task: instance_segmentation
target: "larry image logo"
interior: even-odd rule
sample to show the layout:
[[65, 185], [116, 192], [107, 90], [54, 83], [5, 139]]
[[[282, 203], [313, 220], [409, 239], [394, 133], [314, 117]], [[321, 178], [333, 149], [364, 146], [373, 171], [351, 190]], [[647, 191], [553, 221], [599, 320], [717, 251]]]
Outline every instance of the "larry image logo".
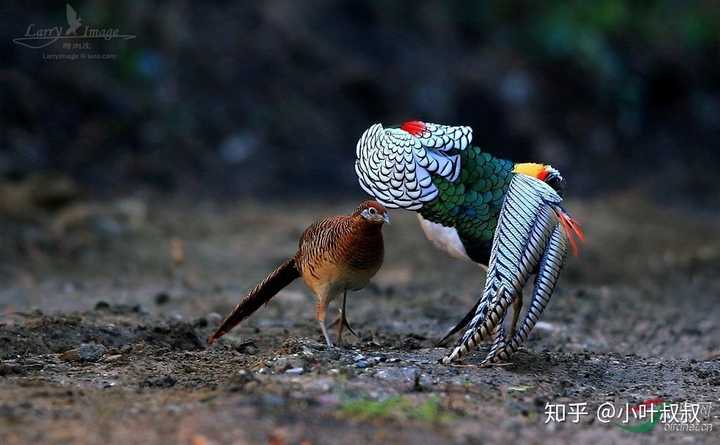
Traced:
[[17, 45], [32, 49], [51, 49], [63, 51], [55, 54], [43, 52], [43, 59], [48, 60], [69, 60], [86, 59], [111, 60], [117, 57], [115, 53], [102, 53], [96, 52], [94, 41], [124, 41], [133, 39], [137, 36], [130, 34], [122, 34], [118, 28], [108, 27], [97, 27], [82, 23], [83, 19], [77, 11], [68, 3], [66, 7], [66, 15], [67, 27], [62, 26], [40, 27], [33, 23], [28, 25], [23, 36], [14, 38], [13, 42]]

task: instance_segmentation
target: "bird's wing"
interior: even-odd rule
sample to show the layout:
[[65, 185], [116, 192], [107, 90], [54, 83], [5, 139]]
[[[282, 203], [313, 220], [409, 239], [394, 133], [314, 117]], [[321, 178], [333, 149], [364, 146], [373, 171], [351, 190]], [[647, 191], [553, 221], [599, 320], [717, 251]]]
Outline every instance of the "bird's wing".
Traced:
[[66, 5], [66, 16], [68, 24], [68, 25], [72, 26], [76, 24], [77, 22], [78, 17], [77, 13], [69, 3], [67, 4]]
[[[558, 214], [562, 199], [554, 190], [542, 181], [522, 174], [516, 174], [510, 183], [499, 218], [492, 245], [485, 287], [474, 316], [464, 334], [450, 354], [443, 359], [443, 363], [449, 363], [460, 358], [475, 347], [479, 342], [496, 332], [504, 317], [505, 312], [513, 300], [520, 297], [522, 290], [530, 275], [536, 271], [545, 252], [552, 234], [559, 224]], [[557, 279], [556, 274], [551, 277], [553, 285]]]
[[468, 127], [452, 127], [415, 121], [413, 128], [405, 124], [400, 128], [385, 128], [380, 124], [375, 124], [365, 131], [357, 143], [355, 168], [362, 188], [387, 207], [418, 210], [426, 203], [435, 199], [439, 193], [437, 188], [432, 182], [431, 173], [455, 182], [460, 172], [460, 161], [457, 151], [465, 149], [471, 141], [473, 131]]

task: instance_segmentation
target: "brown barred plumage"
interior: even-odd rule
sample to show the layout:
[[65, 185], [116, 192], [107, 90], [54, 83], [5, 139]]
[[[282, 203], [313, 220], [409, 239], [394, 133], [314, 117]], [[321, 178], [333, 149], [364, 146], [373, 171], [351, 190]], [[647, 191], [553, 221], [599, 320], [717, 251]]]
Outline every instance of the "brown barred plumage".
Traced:
[[208, 340], [209, 345], [250, 315], [296, 278], [301, 276], [316, 297], [316, 315], [327, 344], [332, 347], [325, 324], [325, 315], [329, 303], [339, 296], [343, 295], [338, 328], [338, 342], [342, 343], [342, 332], [346, 326], [354, 333], [348, 324], [345, 312], [346, 290], [358, 290], [364, 288], [383, 264], [384, 248], [381, 227], [389, 219], [386, 209], [378, 202], [370, 200], [362, 203], [351, 215], [330, 217], [317, 221], [306, 229], [301, 237], [296, 255], [292, 258], [287, 260], [251, 291], [237, 306]]

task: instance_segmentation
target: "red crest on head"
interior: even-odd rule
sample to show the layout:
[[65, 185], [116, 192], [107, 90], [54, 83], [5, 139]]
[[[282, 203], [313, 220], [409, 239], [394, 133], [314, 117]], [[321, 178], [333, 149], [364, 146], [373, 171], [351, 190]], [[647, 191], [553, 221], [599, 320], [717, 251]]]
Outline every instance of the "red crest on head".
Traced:
[[402, 124], [400, 128], [414, 136], [419, 136], [425, 131], [426, 127], [422, 121], [415, 120], [413, 121], [408, 121]]

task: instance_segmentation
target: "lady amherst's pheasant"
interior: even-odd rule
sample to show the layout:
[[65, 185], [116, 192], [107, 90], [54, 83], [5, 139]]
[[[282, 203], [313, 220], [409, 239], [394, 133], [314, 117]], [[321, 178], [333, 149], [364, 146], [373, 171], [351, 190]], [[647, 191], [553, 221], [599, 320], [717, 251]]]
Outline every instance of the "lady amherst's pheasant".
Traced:
[[[484, 292], [474, 307], [446, 338], [468, 325], [464, 334], [450, 353], [441, 360], [446, 364], [460, 359], [481, 341], [493, 335], [494, 342], [482, 365], [506, 359], [524, 342], [547, 304], [555, 286], [569, 246], [576, 252], [576, 237], [583, 241], [584, 236], [579, 227], [562, 207], [559, 192], [563, 180], [558, 171], [546, 164], [519, 164], [496, 158], [471, 145], [472, 128], [464, 126], [447, 126], [410, 120], [397, 128], [385, 128], [380, 124], [373, 125], [363, 133], [357, 144], [355, 168], [362, 188], [388, 208], [400, 208], [416, 211], [425, 234], [435, 245], [454, 256], [488, 266]], [[536, 274], [530, 305], [518, 328], [517, 323], [522, 306], [522, 290], [531, 274]], [[503, 323], [506, 312], [512, 302], [514, 311], [509, 334], [505, 334]]]
[[389, 217], [384, 207], [376, 201], [363, 201], [352, 214], [325, 218], [314, 223], [305, 230], [300, 239], [297, 253], [279, 266], [243, 298], [208, 341], [209, 345], [224, 335], [266, 303], [281, 290], [297, 278], [301, 277], [316, 296], [316, 316], [327, 345], [332, 346], [325, 323], [326, 312], [330, 302], [342, 295], [342, 304], [339, 308], [337, 341], [342, 345], [342, 334], [345, 327], [355, 335], [346, 318], [346, 298], [348, 290], [358, 290], [364, 288], [381, 267], [384, 256], [382, 225], [389, 222]]

